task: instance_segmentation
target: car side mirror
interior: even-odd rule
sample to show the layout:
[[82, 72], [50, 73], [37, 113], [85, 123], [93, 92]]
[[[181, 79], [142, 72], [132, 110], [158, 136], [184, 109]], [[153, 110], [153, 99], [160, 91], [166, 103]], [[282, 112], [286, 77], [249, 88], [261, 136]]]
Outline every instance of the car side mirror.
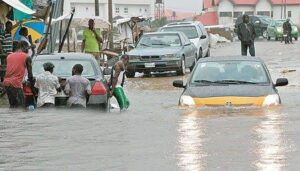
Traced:
[[107, 68], [107, 67], [103, 69], [103, 74], [106, 75], [111, 75], [112, 69], [111, 68]]
[[199, 38], [202, 39], [206, 39], [208, 37], [205, 35], [203, 35]]
[[184, 84], [183, 86], [183, 81], [181, 80], [176, 80], [174, 81], [173, 82], [173, 86], [179, 88], [185, 88]]
[[187, 44], [186, 42], [184, 46], [190, 46], [191, 44], [191, 42], [187, 42]]
[[284, 86], [288, 85], [288, 79], [284, 78], [281, 78], [277, 79], [275, 86], [275, 87]]

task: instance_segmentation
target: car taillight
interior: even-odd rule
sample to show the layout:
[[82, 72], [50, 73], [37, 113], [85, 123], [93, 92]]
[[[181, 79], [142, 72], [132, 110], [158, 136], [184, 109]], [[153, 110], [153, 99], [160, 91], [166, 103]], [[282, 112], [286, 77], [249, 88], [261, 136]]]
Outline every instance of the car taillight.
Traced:
[[92, 95], [105, 95], [107, 93], [106, 88], [102, 82], [98, 81], [96, 81], [92, 88]]

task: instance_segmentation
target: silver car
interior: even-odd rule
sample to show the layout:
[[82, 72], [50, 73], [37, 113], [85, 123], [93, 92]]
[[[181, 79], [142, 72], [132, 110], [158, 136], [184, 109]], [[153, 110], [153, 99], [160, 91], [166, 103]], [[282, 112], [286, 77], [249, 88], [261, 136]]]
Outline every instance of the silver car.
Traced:
[[155, 72], [176, 71], [178, 75], [184, 75], [187, 67], [192, 70], [197, 60], [197, 49], [193, 43], [188, 39], [184, 33], [180, 32], [156, 32], [152, 33], [144, 34], [139, 41], [133, 50], [128, 53], [130, 59], [129, 64], [127, 68], [127, 77], [134, 77], [135, 72], [143, 72], [146, 74], [150, 74], [151, 72]]
[[190, 40], [190, 41], [194, 43], [197, 48], [197, 52], [198, 58], [206, 57], [210, 57], [209, 37], [207, 32], [202, 23], [197, 21], [193, 21], [195, 22], [177, 22], [168, 24], [159, 29], [159, 31], [164, 32], [174, 31], [183, 32]]

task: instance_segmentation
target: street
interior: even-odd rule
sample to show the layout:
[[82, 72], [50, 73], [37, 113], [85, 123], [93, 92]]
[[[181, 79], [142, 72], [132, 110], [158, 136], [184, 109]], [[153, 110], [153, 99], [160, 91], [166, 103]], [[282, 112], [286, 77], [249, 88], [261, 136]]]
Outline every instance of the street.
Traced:
[[[7, 101], [2, 97], [0, 113], [0, 170], [99, 170], [104, 171], [119, 170], [128, 171], [181, 170], [185, 171], [212, 170], [295, 170], [300, 167], [300, 118], [298, 114], [300, 101], [298, 97], [300, 92], [300, 64], [299, 60], [300, 48], [300, 42], [289, 45], [275, 41], [257, 40], [256, 45], [256, 55], [262, 58], [269, 68], [273, 81], [280, 77], [289, 78], [289, 85], [278, 89], [283, 103], [280, 107], [266, 108], [221, 108], [216, 109], [210, 108], [193, 110], [181, 108], [177, 106], [182, 90], [172, 86], [173, 80], [180, 79], [186, 80], [189, 74], [184, 77], [176, 76], [172, 74], [157, 74], [153, 76], [128, 79], [125, 90], [131, 102], [129, 110], [120, 113], [116, 108], [109, 113], [102, 113], [96, 110], [39, 109], [29, 112], [8, 109], [7, 104], [2, 104]], [[211, 56], [240, 55], [240, 42], [234, 42], [211, 50]]]

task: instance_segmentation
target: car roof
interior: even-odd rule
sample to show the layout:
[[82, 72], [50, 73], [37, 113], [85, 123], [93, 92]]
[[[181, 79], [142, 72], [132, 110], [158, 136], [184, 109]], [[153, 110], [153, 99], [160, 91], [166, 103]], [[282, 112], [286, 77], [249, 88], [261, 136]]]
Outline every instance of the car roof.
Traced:
[[158, 32], [146, 33], [143, 35], [160, 35], [173, 34], [183, 34], [180, 32], [173, 31], [171, 32]]
[[261, 58], [257, 57], [237, 56], [220, 56], [218, 57], [212, 57], [202, 58], [198, 60], [198, 63], [205, 62], [215, 62], [232, 61], [251, 61], [264, 63]]
[[56, 60], [64, 58], [64, 59], [73, 60], [92, 60], [94, 58], [93, 55], [85, 53], [55, 53], [53, 54], [42, 54], [35, 57], [34, 60], [42, 60], [46, 59], [47, 60]]
[[191, 26], [202, 25], [202, 23], [198, 21], [189, 21], [185, 22], [176, 22], [164, 25], [162, 28], [169, 27], [185, 26]]

